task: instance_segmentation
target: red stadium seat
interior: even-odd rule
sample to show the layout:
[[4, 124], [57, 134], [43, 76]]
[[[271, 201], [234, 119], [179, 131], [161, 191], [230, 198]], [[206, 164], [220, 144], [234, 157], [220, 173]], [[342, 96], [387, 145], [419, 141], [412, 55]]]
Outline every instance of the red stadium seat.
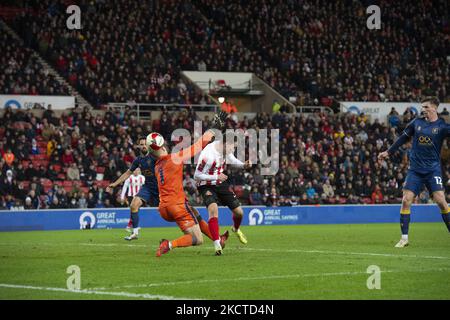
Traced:
[[105, 167], [97, 167], [97, 171], [95, 172], [100, 173], [104, 173], [105, 171]]
[[64, 180], [66, 181], [63, 181], [63, 186], [73, 186], [73, 181], [68, 180]]
[[61, 172], [61, 165], [56, 164], [52, 167], [54, 167], [54, 169], [57, 173]]
[[67, 175], [63, 173], [59, 173], [57, 177], [58, 180], [65, 180], [66, 176]]

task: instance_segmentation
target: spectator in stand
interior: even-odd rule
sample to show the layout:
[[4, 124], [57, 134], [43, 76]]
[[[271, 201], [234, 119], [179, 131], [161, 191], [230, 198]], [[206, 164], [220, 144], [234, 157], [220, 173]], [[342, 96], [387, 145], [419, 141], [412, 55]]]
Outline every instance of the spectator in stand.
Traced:
[[377, 204], [379, 204], [383, 202], [383, 195], [380, 188], [379, 184], [376, 184], [373, 192], [371, 196], [372, 203]]
[[252, 205], [262, 205], [263, 203], [263, 199], [262, 194], [258, 191], [258, 187], [256, 186], [255, 185], [252, 189], [252, 191], [249, 196], [249, 203]]
[[68, 170], [67, 171], [67, 179], [70, 180], [80, 180], [80, 172], [76, 164], [77, 163], [71, 163], [71, 164]]

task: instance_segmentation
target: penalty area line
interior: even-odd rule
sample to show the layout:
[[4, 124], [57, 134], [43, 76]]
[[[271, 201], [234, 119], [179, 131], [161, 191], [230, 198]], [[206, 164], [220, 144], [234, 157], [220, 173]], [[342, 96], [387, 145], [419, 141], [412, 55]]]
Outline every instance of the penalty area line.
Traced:
[[178, 297], [162, 295], [158, 295], [143, 293], [144, 294], [125, 292], [119, 292], [99, 291], [83, 289], [84, 290], [73, 290], [64, 288], [50, 287], [31, 286], [27, 285], [7, 284], [0, 283], [0, 287], [8, 288], [23, 289], [31, 290], [48, 291], [62, 292], [71, 293], [93, 295], [106, 295], [122, 297], [133, 298], [138, 298], [156, 300], [198, 300], [192, 298]]

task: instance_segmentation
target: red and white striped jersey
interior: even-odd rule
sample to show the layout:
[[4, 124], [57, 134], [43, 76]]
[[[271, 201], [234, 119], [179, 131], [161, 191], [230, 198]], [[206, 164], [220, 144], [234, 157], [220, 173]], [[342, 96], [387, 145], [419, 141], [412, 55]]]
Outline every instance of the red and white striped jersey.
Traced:
[[203, 149], [199, 157], [194, 176], [198, 186], [205, 185], [216, 185], [222, 183], [217, 180], [219, 175], [223, 173], [225, 162], [226, 160], [226, 164], [241, 168], [244, 168], [244, 163], [236, 158], [232, 153], [229, 154], [224, 158], [221, 151], [217, 150], [218, 148], [217, 144], [220, 142], [216, 141], [209, 144]]
[[122, 200], [123, 198], [124, 200], [126, 192], [128, 197], [134, 197], [139, 191], [141, 187], [145, 182], [145, 177], [142, 175], [134, 176], [136, 175], [132, 175], [126, 180], [125, 181], [122, 189], [121, 198]]

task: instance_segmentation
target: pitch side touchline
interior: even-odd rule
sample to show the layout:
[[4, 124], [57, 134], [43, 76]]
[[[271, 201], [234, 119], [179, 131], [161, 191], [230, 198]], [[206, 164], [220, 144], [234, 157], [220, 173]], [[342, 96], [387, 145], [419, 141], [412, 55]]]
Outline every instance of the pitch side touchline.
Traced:
[[6, 284], [1, 284], [0, 282], [0, 287], [25, 289], [45, 291], [53, 291], [73, 293], [82, 294], [107, 295], [123, 297], [138, 298], [149, 299], [172, 300], [197, 300], [192, 298], [177, 297], [161, 295], [154, 295], [145, 293], [143, 294], [124, 292], [118, 292], [98, 291], [85, 289], [81, 290], [73, 290], [64, 288], [48, 287], [30, 286], [26, 285]]

